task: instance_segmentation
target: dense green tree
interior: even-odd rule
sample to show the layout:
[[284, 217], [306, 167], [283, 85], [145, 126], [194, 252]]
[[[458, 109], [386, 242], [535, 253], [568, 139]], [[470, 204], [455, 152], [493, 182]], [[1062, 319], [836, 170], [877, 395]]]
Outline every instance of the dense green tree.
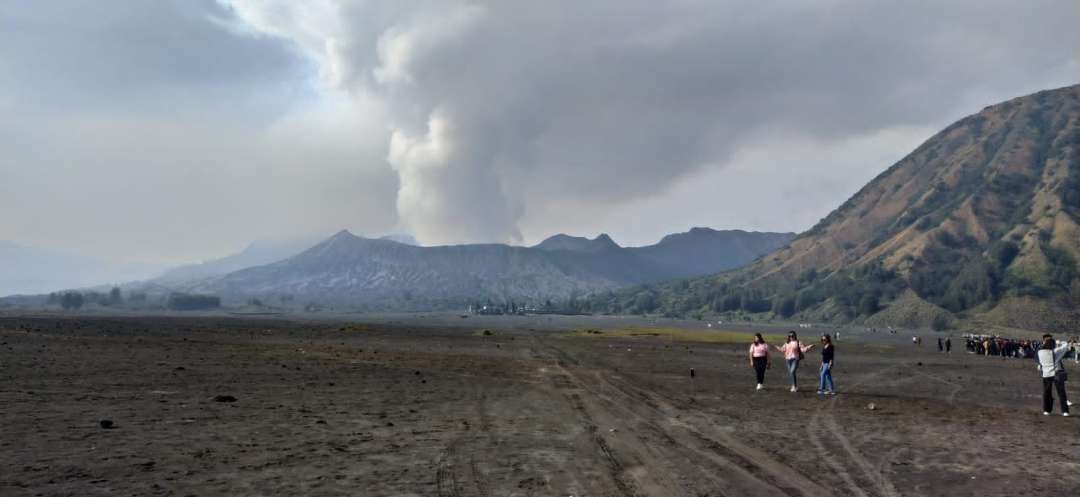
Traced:
[[108, 299], [110, 305], [120, 305], [123, 301], [121, 291], [119, 287], [113, 287], [110, 291]]
[[867, 293], [859, 300], [858, 314], [864, 316], [869, 316], [878, 312], [880, 308], [880, 304], [878, 296], [872, 293]]
[[965, 264], [958, 274], [951, 280], [941, 300], [941, 305], [950, 311], [957, 312], [971, 308], [994, 299], [997, 285], [994, 267], [982, 258], [978, 258]]
[[989, 251], [989, 256], [997, 271], [1002, 272], [1008, 267], [1019, 253], [1019, 247], [1014, 242], [1003, 240], [992, 245]]
[[78, 292], [65, 292], [60, 298], [60, 303], [64, 310], [79, 310], [84, 304], [84, 296]]
[[650, 291], [643, 291], [638, 293], [634, 300], [632, 305], [636, 313], [649, 313], [655, 311], [658, 306], [656, 295]]
[[783, 318], [788, 318], [795, 314], [796, 310], [796, 297], [788, 295], [788, 296], [781, 297], [774, 299], [773, 312], [777, 315]]

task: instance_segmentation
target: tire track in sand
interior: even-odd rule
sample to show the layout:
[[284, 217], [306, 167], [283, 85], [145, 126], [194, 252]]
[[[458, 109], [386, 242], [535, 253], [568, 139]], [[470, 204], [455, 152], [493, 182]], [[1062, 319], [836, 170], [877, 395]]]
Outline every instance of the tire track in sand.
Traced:
[[452, 441], [440, 455], [437, 461], [436, 480], [436, 488], [438, 497], [460, 497], [462, 494], [462, 489], [453, 460], [457, 452], [457, 445], [461, 442], [461, 437]]
[[[824, 400], [822, 405], [816, 410], [807, 428], [809, 439], [822, 458], [845, 483], [854, 494], [863, 497], [901, 497], [889, 479], [863, 455], [858, 451], [837, 424], [834, 413], [837, 398], [833, 396]], [[851, 384], [849, 388], [854, 388], [874, 378], [882, 376], [888, 371], [897, 367], [886, 368], [866, 376], [862, 379]], [[830, 450], [827, 446], [825, 437], [836, 441], [840, 450]], [[856, 467], [862, 475], [854, 474], [846, 468], [850, 465]], [[845, 464], [837, 457], [839, 453], [849, 464]], [[860, 485], [857, 480], [863, 480], [869, 484]]]
[[[760, 451], [753, 450], [726, 437], [713, 438], [675, 419], [680, 410], [663, 398], [634, 385], [629, 380], [609, 371], [595, 371], [590, 375], [580, 374], [564, 367], [580, 365], [579, 361], [564, 350], [536, 339], [536, 343], [550, 352], [563, 372], [581, 388], [614, 411], [621, 411], [640, 426], [653, 433], [670, 447], [689, 449], [690, 455], [684, 451], [670, 450], [654, 459], [661, 460], [681, 459], [686, 462], [681, 469], [694, 468], [701, 472], [696, 477], [757, 495], [802, 495], [810, 497], [827, 496], [829, 492], [790, 467], [772, 459]], [[647, 447], [649, 441], [636, 435]], [[704, 472], [703, 462], [712, 472]], [[723, 475], [727, 478], [718, 479], [715, 475]], [[668, 421], [662, 426], [657, 420]]]
[[[490, 485], [475, 458], [476, 448], [464, 447], [465, 452], [469, 453], [468, 466], [468, 475], [463, 474], [465, 464], [465, 460], [459, 460], [459, 453], [467, 442], [475, 438], [462, 433], [451, 440], [436, 460], [436, 489], [438, 497], [460, 497], [467, 495], [465, 491], [466, 483], [471, 483], [479, 497], [491, 497]], [[485, 438], [490, 441], [491, 435], [491, 420], [487, 410], [487, 396], [481, 392], [475, 391], [473, 404], [479, 423], [479, 428]], [[470, 425], [466, 422], [465, 427], [466, 432], [472, 431]]]
[[790, 466], [774, 459], [762, 451], [750, 447], [723, 433], [715, 433], [711, 436], [705, 434], [684, 422], [676, 420], [677, 415], [689, 411], [702, 418], [705, 426], [711, 426], [710, 416], [699, 407], [635, 386], [631, 380], [616, 374], [605, 374], [601, 377], [614, 388], [618, 388], [629, 398], [661, 418], [669, 420], [673, 427], [684, 432], [698, 444], [685, 446], [700, 455], [717, 463], [724, 469], [739, 468], [755, 479], [761, 485], [775, 488], [786, 496], [799, 495], [810, 497], [829, 496], [829, 491]]
[[[601, 455], [610, 477], [617, 490], [626, 497], [644, 495], [641, 483], [646, 488], [663, 489], [669, 495], [678, 488], [683, 488], [683, 495], [693, 495], [663, 472], [658, 471], [645, 473], [628, 469], [611, 445], [599, 429], [596, 417], [587, 410], [582, 393], [589, 394], [590, 400], [600, 404], [609, 405], [610, 401], [585, 384], [570, 368], [580, 366], [580, 361], [558, 349], [542, 343], [537, 337], [531, 337], [539, 352], [535, 358], [554, 361], [553, 369], [558, 372], [550, 378], [556, 391], [562, 391], [568, 402], [583, 421], [583, 428], [590, 436], [593, 444]], [[652, 455], [652, 460], [658, 466], [669, 461], [655, 454], [657, 447], [639, 438], [642, 443], [639, 449]], [[626, 421], [613, 413], [610, 409], [598, 411], [608, 424]], [[633, 454], [635, 462], [641, 462], [640, 454]], [[636, 463], [635, 470], [642, 465]], [[628, 473], [632, 475], [631, 479], [627, 479]]]

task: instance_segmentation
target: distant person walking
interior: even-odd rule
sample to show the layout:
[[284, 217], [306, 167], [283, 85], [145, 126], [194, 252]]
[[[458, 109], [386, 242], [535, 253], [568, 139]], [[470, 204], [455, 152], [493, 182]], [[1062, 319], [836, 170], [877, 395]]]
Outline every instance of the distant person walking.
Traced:
[[944, 351], [944, 345], [943, 340], [941, 337], [937, 337], [937, 346], [939, 353]]
[[771, 367], [771, 361], [769, 353], [769, 347], [760, 333], [755, 333], [754, 340], [749, 349], [750, 365], [755, 370], [757, 384], [755, 389], [760, 391], [763, 387], [766, 370]]
[[800, 361], [805, 357], [804, 354], [813, 348], [813, 344], [803, 346], [800, 342], [795, 331], [790, 331], [787, 337], [786, 343], [782, 346], [775, 346], [776, 350], [784, 355], [788, 370], [791, 385], [790, 392], [797, 392], [797, 371]]
[[1052, 412], [1054, 400], [1053, 395], [1053, 390], [1057, 390], [1061, 409], [1064, 416], [1069, 416], [1069, 405], [1065, 389], [1066, 375], [1061, 362], [1069, 348], [1068, 344], [1057, 344], [1050, 334], [1043, 336], [1043, 343], [1037, 354], [1038, 366], [1043, 382], [1043, 415], [1048, 415]]
[[947, 354], [951, 354], [951, 338], [947, 337], [944, 342], [945, 348], [945, 353]]
[[820, 372], [820, 379], [819, 383], [818, 394], [833, 395], [835, 392], [832, 375], [832, 371], [834, 364], [835, 348], [829, 335], [824, 333], [821, 338], [822, 344], [821, 354], [822, 362]]

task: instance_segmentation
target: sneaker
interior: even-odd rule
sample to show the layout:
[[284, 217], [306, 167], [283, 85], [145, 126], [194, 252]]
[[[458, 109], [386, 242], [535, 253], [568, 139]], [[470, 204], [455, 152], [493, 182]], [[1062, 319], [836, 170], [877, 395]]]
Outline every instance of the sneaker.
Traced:
[[763, 389], [763, 385], [759, 383], [756, 387], [756, 390], [761, 390]]
[[792, 386], [790, 390], [790, 391], [794, 393], [798, 391], [797, 387], [793, 386]]
[[1043, 414], [1044, 416], [1048, 416], [1051, 414], [1048, 412], [1044, 411]]
[[1068, 412], [1064, 412], [1062, 415], [1065, 417], [1069, 417], [1070, 415], [1070, 413]]
[[1071, 407], [1072, 405], [1073, 407], [1073, 402], [1071, 401], [1067, 401], [1067, 406]]
[[836, 395], [836, 392], [831, 390], [826, 392], [826, 395]]
[[817, 390], [816, 394], [821, 395], [825, 393], [825, 392], [821, 390]]

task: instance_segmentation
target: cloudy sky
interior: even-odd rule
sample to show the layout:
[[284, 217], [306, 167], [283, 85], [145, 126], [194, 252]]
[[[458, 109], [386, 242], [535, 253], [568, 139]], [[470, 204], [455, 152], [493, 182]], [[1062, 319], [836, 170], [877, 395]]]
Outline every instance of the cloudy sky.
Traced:
[[487, 242], [534, 243], [556, 231], [588, 235], [606, 231], [624, 245], [646, 244], [692, 226], [792, 231], [805, 230], [870, 179], [948, 123], [1008, 97], [1080, 82], [1080, 1], [778, 2], [695, 0], [462, 1], [236, 0], [10, 0], [0, 4], [0, 240], [100, 256], [163, 263], [207, 259], [237, 250], [252, 240], [330, 233], [345, 227], [360, 235], [409, 232], [425, 244]]

